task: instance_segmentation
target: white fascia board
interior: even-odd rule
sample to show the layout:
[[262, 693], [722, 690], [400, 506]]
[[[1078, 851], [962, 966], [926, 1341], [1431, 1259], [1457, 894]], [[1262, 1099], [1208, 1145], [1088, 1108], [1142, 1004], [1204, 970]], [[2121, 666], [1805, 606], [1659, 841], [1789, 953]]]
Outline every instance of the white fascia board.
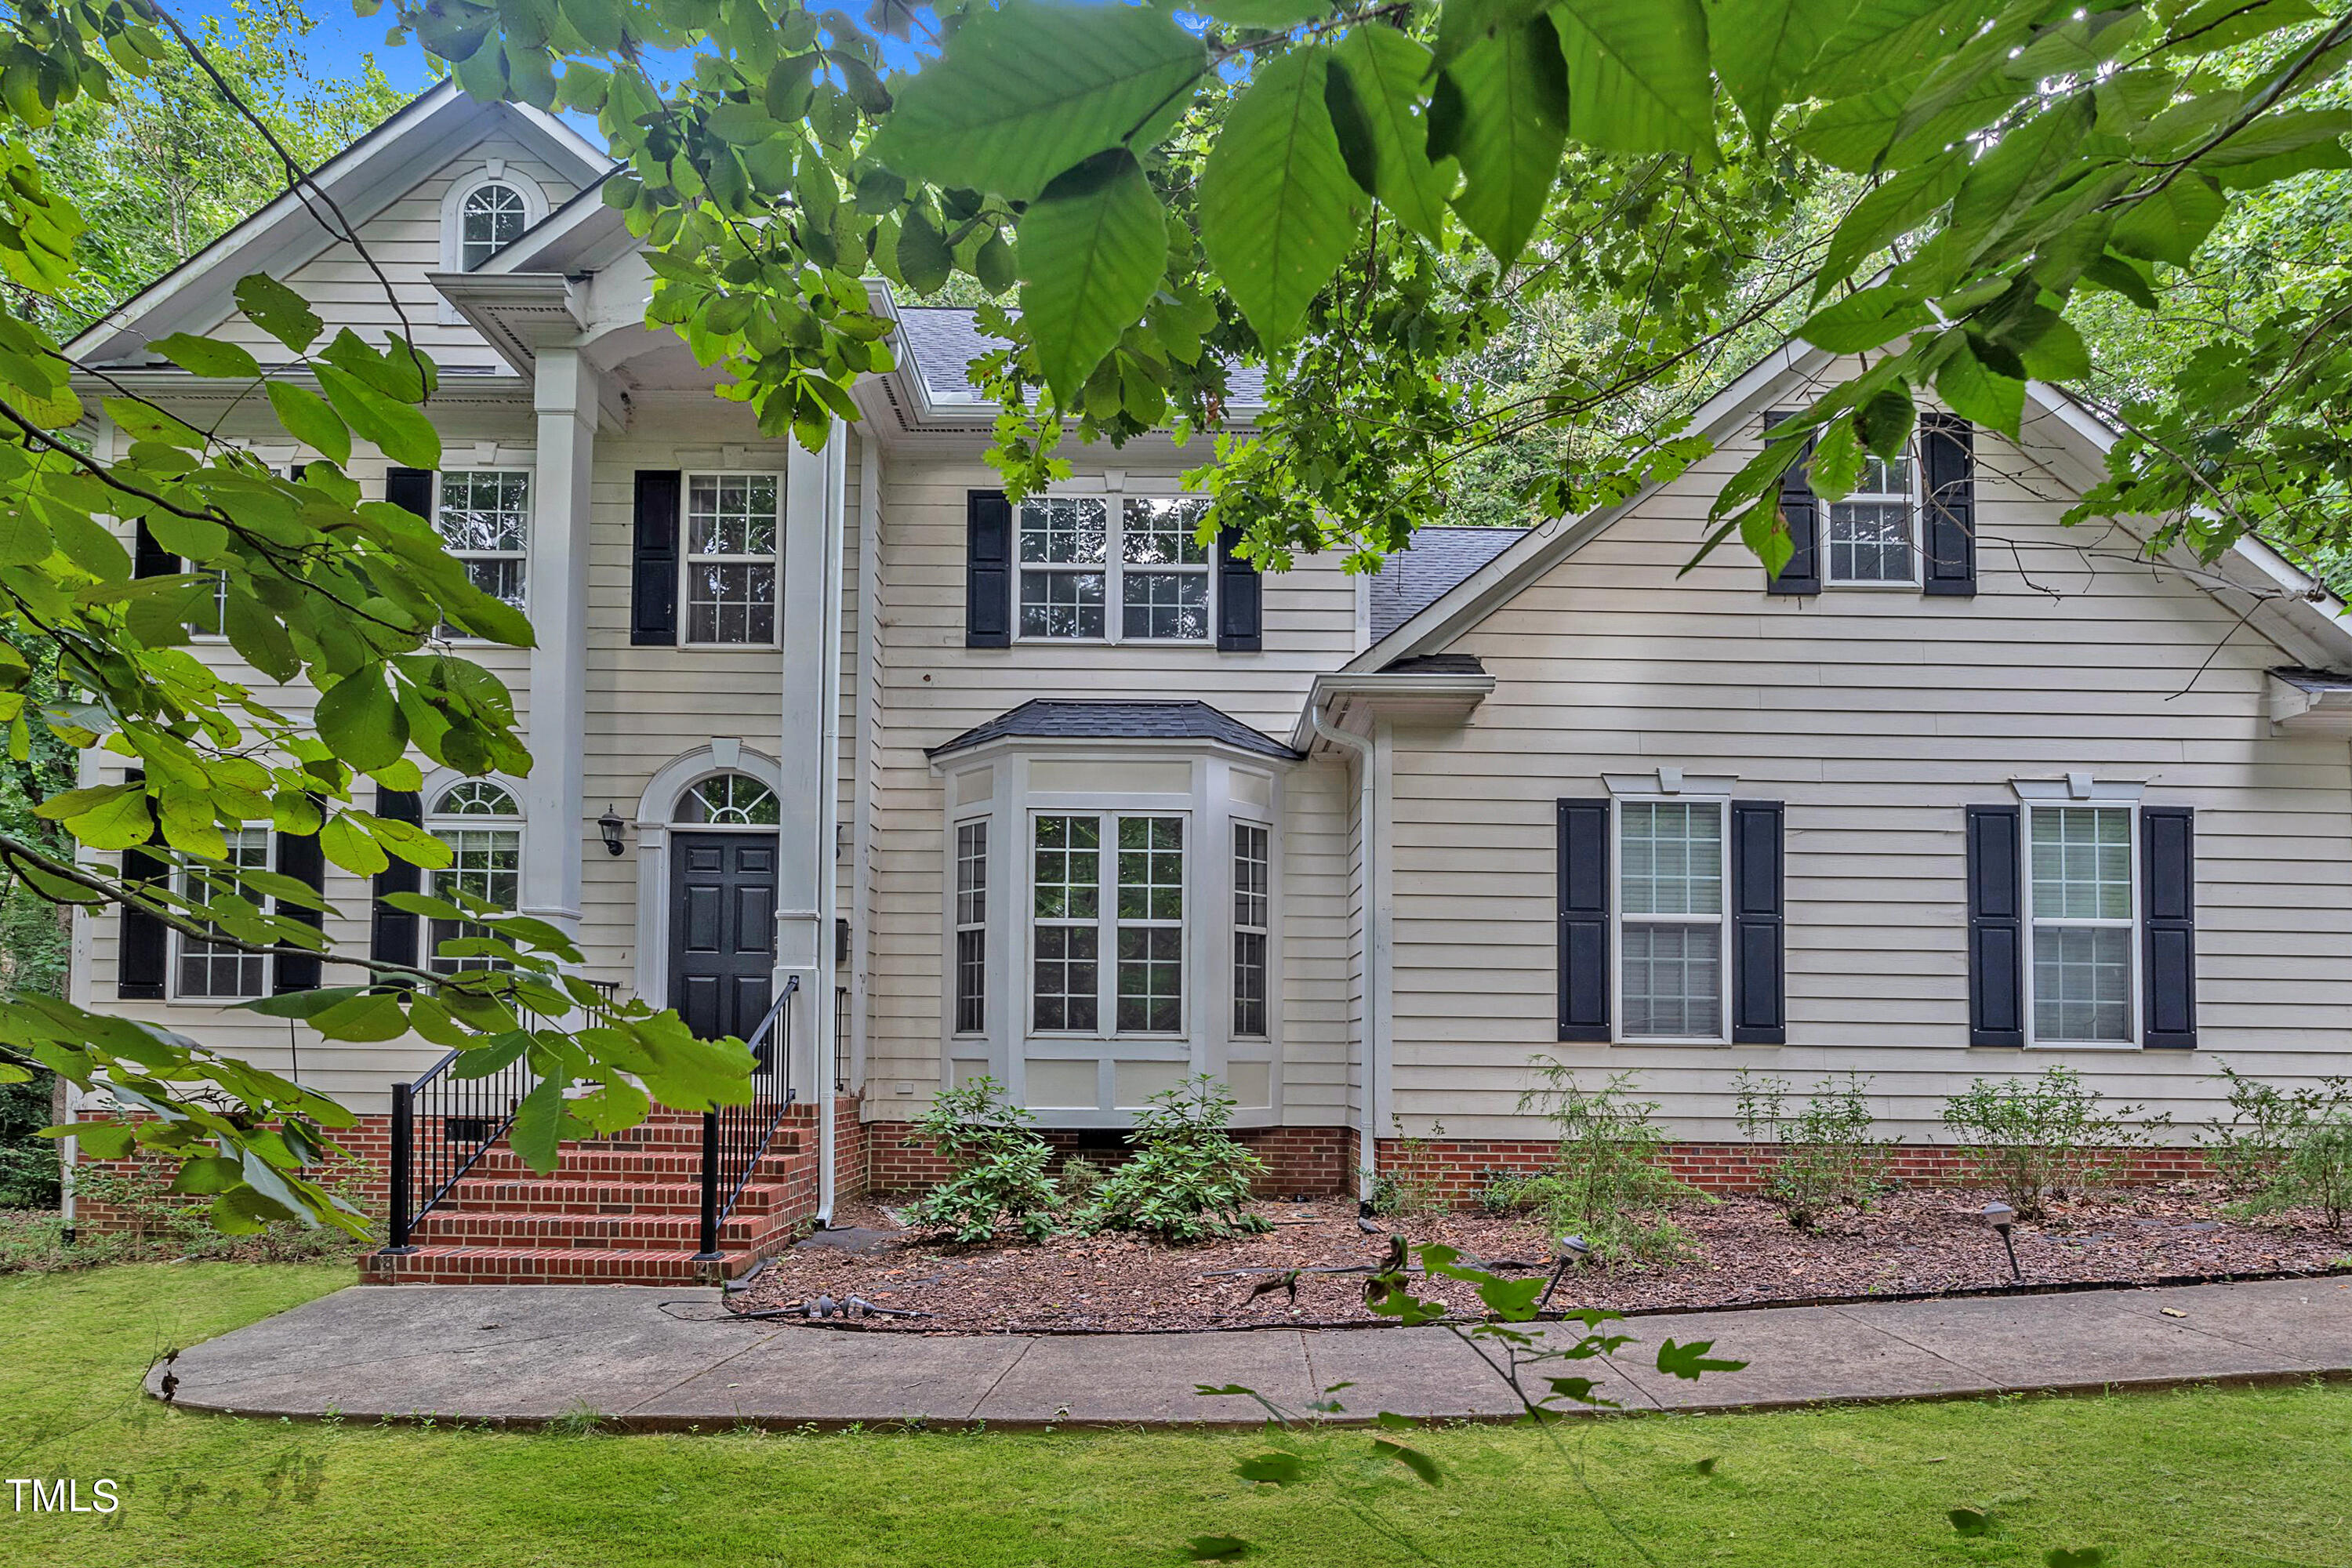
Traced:
[[[462, 145], [500, 121], [534, 151], [584, 183], [609, 166], [610, 160], [560, 121], [519, 105], [476, 103], [447, 79], [416, 97], [314, 172], [310, 179], [352, 226], [364, 226], [414, 187], [421, 176], [447, 162], [432, 150]], [[257, 272], [282, 278], [339, 244], [298, 193], [286, 192], [76, 337], [65, 352], [84, 363], [111, 364], [135, 361], [152, 340], [178, 331], [207, 331], [232, 309], [230, 291], [236, 279]]]
[[476, 268], [475, 277], [523, 272], [558, 271], [570, 274], [598, 270], [642, 243], [628, 232], [624, 215], [604, 204], [602, 194], [604, 183], [621, 169], [616, 165], [607, 167], [529, 232]]

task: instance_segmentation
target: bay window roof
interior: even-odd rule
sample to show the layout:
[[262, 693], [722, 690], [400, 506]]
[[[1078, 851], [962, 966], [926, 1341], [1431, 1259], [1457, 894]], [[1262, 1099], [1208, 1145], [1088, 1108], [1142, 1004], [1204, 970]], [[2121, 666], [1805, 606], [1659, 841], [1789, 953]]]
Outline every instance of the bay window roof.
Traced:
[[929, 757], [943, 757], [1005, 739], [1176, 741], [1211, 742], [1261, 755], [1290, 761], [1302, 753], [1204, 702], [1195, 700], [1029, 700], [928, 751]]

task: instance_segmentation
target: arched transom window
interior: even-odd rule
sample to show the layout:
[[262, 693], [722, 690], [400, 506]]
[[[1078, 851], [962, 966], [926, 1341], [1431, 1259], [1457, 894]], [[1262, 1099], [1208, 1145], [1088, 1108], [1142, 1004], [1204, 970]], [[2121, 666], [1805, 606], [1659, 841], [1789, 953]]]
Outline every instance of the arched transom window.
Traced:
[[[520, 810], [510, 791], [488, 780], [464, 780], [449, 786], [436, 798], [427, 818], [427, 829], [452, 849], [451, 862], [431, 873], [431, 892], [435, 897], [462, 904], [461, 892], [505, 912], [516, 909], [520, 899]], [[431, 922], [430, 966], [442, 973], [501, 966], [501, 961], [491, 955], [464, 952], [443, 953], [444, 943], [476, 941], [487, 935], [481, 927], [461, 921], [436, 917]]]
[[512, 184], [492, 180], [466, 195], [461, 211], [461, 258], [464, 270], [473, 271], [521, 237], [527, 223], [527, 205], [522, 193]]
[[742, 773], [728, 773], [708, 778], [689, 788], [680, 799], [677, 817], [679, 824], [719, 826], [774, 826], [780, 822], [779, 804], [770, 789], [757, 780]]

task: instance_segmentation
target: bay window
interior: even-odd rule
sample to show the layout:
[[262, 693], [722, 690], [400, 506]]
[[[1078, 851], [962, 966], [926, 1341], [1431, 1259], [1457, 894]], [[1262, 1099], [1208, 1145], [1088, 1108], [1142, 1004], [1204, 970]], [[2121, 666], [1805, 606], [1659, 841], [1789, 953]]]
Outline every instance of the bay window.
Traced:
[[1234, 916], [1233, 1034], [1240, 1037], [1264, 1037], [1267, 1033], [1268, 948], [1270, 920], [1270, 864], [1268, 830], [1265, 826], [1237, 822], [1234, 828]]
[[955, 1031], [961, 1034], [978, 1034], [986, 1028], [987, 821], [960, 823], [955, 837], [954, 975], [955, 979]]

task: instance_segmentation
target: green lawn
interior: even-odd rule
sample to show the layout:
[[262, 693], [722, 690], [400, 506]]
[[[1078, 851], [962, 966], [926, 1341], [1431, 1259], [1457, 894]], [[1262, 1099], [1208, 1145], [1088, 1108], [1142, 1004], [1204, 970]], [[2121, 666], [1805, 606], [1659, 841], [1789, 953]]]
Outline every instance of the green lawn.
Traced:
[[[1618, 1565], [1638, 1563], [1543, 1436], [1517, 1428], [1467, 1427], [1426, 1435], [1447, 1477], [1432, 1491], [1384, 1462], [1368, 1497], [1350, 1503], [1329, 1474], [1289, 1491], [1247, 1489], [1230, 1467], [1264, 1445], [1251, 1436], [1135, 1433], [558, 1436], [232, 1420], [173, 1411], [142, 1397], [138, 1383], [151, 1357], [336, 1289], [352, 1278], [341, 1266], [127, 1265], [83, 1273], [0, 1278], [0, 1476], [121, 1479], [125, 1506], [109, 1520], [11, 1512], [0, 1488], [0, 1563], [48, 1565], [563, 1564], [704, 1563], [802, 1568], [1181, 1563], [1184, 1537], [1228, 1532], [1257, 1542], [1252, 1562], [1372, 1568], [1415, 1562]], [[2050, 1547], [2105, 1547], [2110, 1563], [2170, 1567], [2352, 1563], [2352, 1386], [1577, 1423], [1568, 1447], [1624, 1527], [1662, 1563], [1805, 1565], [2040, 1564]], [[1991, 1510], [1990, 1533], [1962, 1540], [1945, 1519], [1956, 1505]], [[1332, 1436], [1330, 1452], [1354, 1460], [1365, 1437]]]

